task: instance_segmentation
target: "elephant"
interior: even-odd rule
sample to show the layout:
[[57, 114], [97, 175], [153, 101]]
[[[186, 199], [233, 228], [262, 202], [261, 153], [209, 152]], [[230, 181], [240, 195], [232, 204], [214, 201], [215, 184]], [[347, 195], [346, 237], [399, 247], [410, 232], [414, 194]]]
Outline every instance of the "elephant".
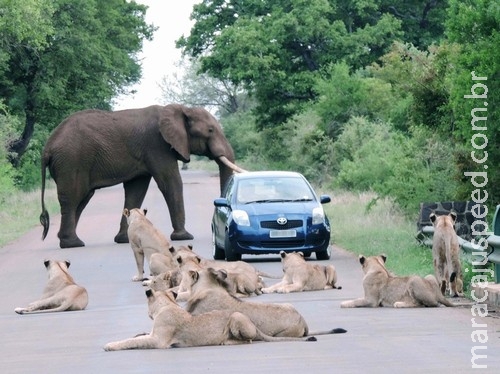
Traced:
[[[114, 111], [85, 110], [72, 114], [56, 127], [46, 142], [42, 155], [42, 181], [41, 196], [42, 210], [40, 221], [43, 227], [42, 241], [49, 231], [49, 216], [44, 203], [46, 172], [47, 167], [56, 184], [58, 200], [61, 210], [61, 221], [58, 235], [60, 248], [81, 247], [86, 244], [75, 233], [82, 212], [97, 189], [123, 183], [125, 195], [124, 209], [140, 208], [146, 194], [151, 178], [155, 180], [167, 203], [173, 228], [170, 238], [174, 240], [190, 240], [194, 238], [185, 228], [185, 215], [183, 195], [183, 186], [178, 164], [179, 160], [185, 163], [189, 162], [191, 154], [205, 156], [215, 161], [219, 167], [221, 192], [231, 173], [244, 171], [235, 164], [233, 149], [227, 140], [219, 123], [209, 112], [200, 107], [189, 107], [179, 104], [170, 104], [165, 106], [155, 105], [143, 108]], [[122, 208], [120, 212], [121, 219], [119, 231], [113, 240], [118, 243], [128, 243], [126, 218], [121, 214]]]

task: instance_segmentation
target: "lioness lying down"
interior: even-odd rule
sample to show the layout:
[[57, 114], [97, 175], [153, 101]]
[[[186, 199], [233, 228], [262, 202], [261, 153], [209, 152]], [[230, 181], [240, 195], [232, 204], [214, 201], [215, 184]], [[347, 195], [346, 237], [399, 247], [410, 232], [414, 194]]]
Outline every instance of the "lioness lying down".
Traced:
[[385, 267], [386, 255], [366, 257], [361, 255], [359, 259], [365, 275], [363, 279], [363, 284], [365, 297], [340, 303], [342, 308], [359, 307], [377, 307], [381, 306], [401, 308], [408, 307], [436, 307], [440, 304], [451, 307], [455, 306], [442, 295], [437, 281], [434, 275], [428, 275], [424, 278], [417, 276], [412, 276], [400, 277], [392, 275]]
[[110, 351], [129, 349], [144, 349], [165, 348], [241, 344], [258, 340], [270, 342], [285, 341], [316, 341], [314, 337], [304, 339], [268, 336], [258, 329], [245, 314], [236, 312], [219, 310], [197, 316], [193, 316], [183, 309], [176, 303], [173, 295], [169, 292], [156, 291], [148, 289], [146, 292], [149, 315], [153, 320], [153, 330], [148, 334], [106, 344], [103, 350]]
[[336, 286], [337, 278], [335, 267], [332, 265], [327, 265], [311, 264], [306, 261], [302, 252], [297, 252], [287, 253], [281, 250], [280, 255], [284, 274], [281, 282], [266, 288], [262, 288], [262, 293], [284, 293], [306, 291], [332, 289], [332, 288], [341, 289], [341, 287]]
[[40, 313], [81, 310], [85, 309], [88, 303], [88, 295], [86, 289], [76, 284], [68, 271], [70, 265], [69, 261], [44, 260], [44, 264], [48, 273], [48, 281], [40, 300], [30, 303], [27, 308], [17, 307], [14, 311], [19, 314]]
[[225, 281], [227, 274], [225, 270], [217, 270], [210, 268], [189, 272], [192, 281], [191, 288], [191, 293], [186, 305], [185, 309], [194, 315], [197, 315], [216, 310], [222, 310], [234, 312], [239, 312], [249, 317], [255, 326], [264, 333], [271, 336], [294, 337], [303, 337], [311, 335], [319, 335], [340, 333], [344, 333], [347, 331], [341, 328], [324, 331], [314, 332], [310, 333], [306, 322], [302, 315], [290, 304], [280, 304], [244, 301], [234, 297], [229, 294], [226, 288]]

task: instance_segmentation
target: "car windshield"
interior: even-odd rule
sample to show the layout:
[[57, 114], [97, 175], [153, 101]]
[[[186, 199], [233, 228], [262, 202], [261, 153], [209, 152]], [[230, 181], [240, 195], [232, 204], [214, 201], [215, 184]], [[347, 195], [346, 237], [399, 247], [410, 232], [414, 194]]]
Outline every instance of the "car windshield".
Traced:
[[304, 180], [300, 178], [288, 177], [283, 177], [279, 178], [266, 178], [244, 179], [240, 181], [238, 185], [237, 196], [238, 203], [245, 203], [282, 202], [305, 201], [309, 201], [313, 199], [312, 191]]

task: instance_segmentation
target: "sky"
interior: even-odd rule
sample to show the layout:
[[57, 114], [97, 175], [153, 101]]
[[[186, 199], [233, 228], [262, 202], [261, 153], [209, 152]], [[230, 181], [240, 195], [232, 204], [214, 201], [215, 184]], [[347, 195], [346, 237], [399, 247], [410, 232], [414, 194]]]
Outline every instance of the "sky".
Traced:
[[193, 23], [190, 19], [193, 5], [202, 0], [188, 0], [176, 1], [174, 6], [171, 0], [136, 0], [137, 3], [144, 4], [149, 7], [146, 13], [146, 22], [159, 27], [154, 34], [153, 41], [144, 41], [142, 52], [138, 55], [142, 66], [142, 80], [131, 88], [138, 92], [125, 96], [121, 96], [115, 99], [114, 110], [145, 107], [150, 105], [161, 104], [161, 92], [159, 84], [164, 76], [169, 75], [176, 69], [175, 65], [181, 58], [181, 51], [175, 48], [175, 41], [183, 35], [188, 36]]

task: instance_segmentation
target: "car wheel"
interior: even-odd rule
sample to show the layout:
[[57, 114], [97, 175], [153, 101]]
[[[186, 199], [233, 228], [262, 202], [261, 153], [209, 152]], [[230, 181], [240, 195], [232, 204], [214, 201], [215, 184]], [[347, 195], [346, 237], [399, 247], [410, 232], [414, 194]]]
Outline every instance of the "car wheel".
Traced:
[[217, 245], [216, 241], [216, 237], [215, 230], [212, 226], [212, 241], [213, 259], [216, 260], [224, 260], [225, 258], [225, 253], [224, 249]]
[[241, 254], [236, 253], [234, 252], [228, 236], [226, 232], [225, 241], [225, 256], [227, 261], [237, 261], [241, 260]]
[[322, 251], [317, 251], [316, 254], [316, 259], [319, 260], [329, 260], [331, 256], [331, 247], [329, 244], [326, 249]]

